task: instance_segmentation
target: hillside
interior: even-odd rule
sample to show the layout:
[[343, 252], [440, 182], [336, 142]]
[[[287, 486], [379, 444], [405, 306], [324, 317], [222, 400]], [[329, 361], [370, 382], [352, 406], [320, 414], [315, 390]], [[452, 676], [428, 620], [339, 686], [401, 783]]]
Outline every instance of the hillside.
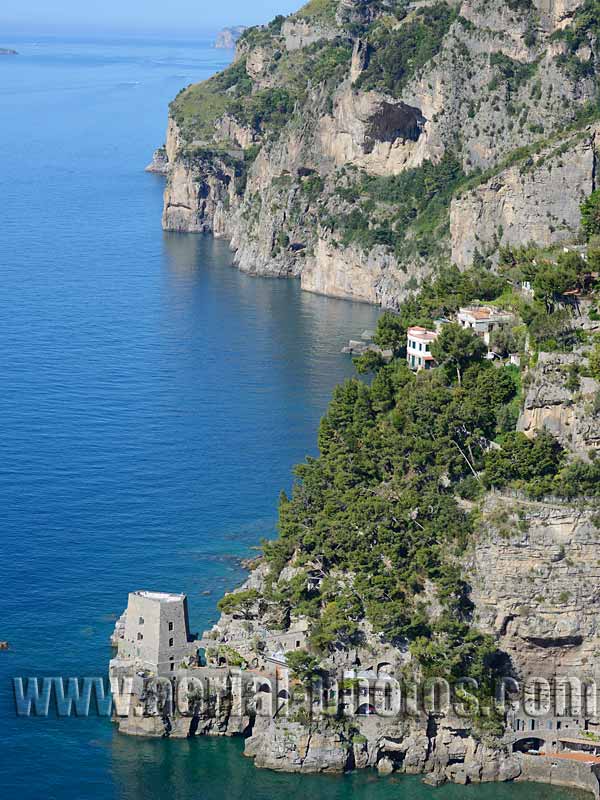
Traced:
[[596, 139], [599, 112], [596, 62], [600, 6], [597, 0], [470, 0], [455, 2], [360, 0], [313, 0], [295, 14], [246, 31], [239, 40], [234, 63], [218, 76], [183, 90], [171, 104], [167, 148], [170, 168], [162, 223], [167, 230], [206, 231], [230, 238], [239, 268], [252, 273], [299, 276], [304, 289], [395, 306], [439, 266], [453, 262], [463, 269], [481, 256], [497, 261], [499, 246], [533, 241], [542, 246], [578, 239], [579, 204], [595, 187]]
[[[561, 689], [565, 680], [588, 686], [598, 672], [600, 569], [596, 555], [600, 526], [600, 193], [596, 185], [596, 140], [600, 125], [596, 57], [599, 0], [466, 0], [459, 2], [313, 0], [296, 14], [243, 33], [232, 65], [220, 75], [183, 90], [171, 105], [166, 149], [156, 161], [167, 173], [164, 228], [228, 236], [241, 269], [260, 274], [298, 276], [304, 289], [389, 305], [379, 320], [373, 346], [356, 360], [358, 377], [337, 388], [318, 435], [319, 455], [296, 467], [293, 491], [280, 497], [278, 537], [266, 543], [245, 585], [220, 600], [221, 618], [202, 638], [206, 663], [192, 667], [192, 675], [216, 681], [210, 704], [189, 695], [185, 712], [168, 716], [168, 736], [245, 734], [245, 751], [260, 767], [297, 772], [336, 772], [374, 766], [380, 773], [426, 773], [428, 783], [533, 780], [585, 788], [600, 796], [600, 717], [596, 705]], [[119, 723], [124, 732], [165, 735], [165, 717], [143, 685], [135, 712]], [[531, 710], [531, 679], [542, 681], [547, 708]], [[234, 680], [254, 691], [248, 706], [227, 694]], [[435, 706], [431, 684], [448, 686], [449, 703]]]

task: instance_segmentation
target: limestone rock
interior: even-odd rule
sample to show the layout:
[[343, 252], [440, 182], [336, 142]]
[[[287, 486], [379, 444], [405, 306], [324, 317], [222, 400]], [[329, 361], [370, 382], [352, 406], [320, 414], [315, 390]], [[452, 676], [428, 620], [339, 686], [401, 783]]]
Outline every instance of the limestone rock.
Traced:
[[590, 452], [600, 450], [600, 410], [595, 410], [595, 399], [600, 391], [600, 383], [590, 378], [581, 378], [579, 390], [570, 390], [566, 384], [569, 365], [581, 363], [581, 357], [576, 354], [541, 353], [536, 367], [531, 373], [531, 382], [525, 399], [524, 408], [517, 427], [528, 435], [533, 435], [537, 430], [545, 429], [557, 437], [563, 446], [581, 458], [588, 459]]
[[154, 151], [152, 160], [149, 165], [145, 169], [146, 172], [155, 173], [164, 175], [168, 175], [169, 166], [169, 162], [165, 146]]
[[452, 201], [450, 217], [453, 262], [462, 267], [471, 264], [476, 249], [484, 253], [494, 252], [498, 245], [517, 245], [532, 241], [544, 246], [572, 239], [580, 227], [580, 203], [594, 189], [598, 126], [594, 126], [581, 135], [572, 136], [530, 158], [529, 162], [510, 167], [477, 188]]

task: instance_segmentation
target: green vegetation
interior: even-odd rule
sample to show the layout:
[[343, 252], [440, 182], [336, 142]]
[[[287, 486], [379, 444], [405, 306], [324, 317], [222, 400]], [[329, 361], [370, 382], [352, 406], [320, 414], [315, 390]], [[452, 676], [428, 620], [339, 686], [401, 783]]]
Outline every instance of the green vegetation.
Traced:
[[514, 11], [520, 11], [524, 12], [531, 11], [534, 7], [533, 0], [507, 0], [507, 4], [510, 9]]
[[377, 245], [382, 245], [392, 250], [401, 262], [411, 251], [424, 259], [438, 253], [440, 229], [447, 223], [449, 205], [452, 195], [465, 179], [460, 163], [452, 154], [446, 154], [438, 165], [426, 160], [421, 167], [407, 170], [396, 176], [383, 177], [361, 173], [357, 180], [350, 179], [348, 185], [338, 190], [338, 196], [355, 205], [347, 214], [332, 215], [325, 211], [321, 214], [321, 225], [339, 237], [344, 245], [356, 244], [366, 251]]
[[502, 84], [507, 87], [509, 101], [511, 95], [517, 93], [521, 87], [531, 79], [537, 70], [538, 66], [538, 62], [524, 63], [515, 60], [501, 53], [493, 53], [490, 58], [490, 65], [497, 68], [498, 72], [497, 77], [493, 78], [488, 87], [489, 91], [494, 91]]
[[256, 26], [246, 29], [241, 36], [239, 41], [241, 45], [245, 45], [248, 48], [253, 48], [261, 46], [268, 46], [272, 44], [275, 37], [279, 36], [285, 19], [284, 15], [278, 15], [268, 24], [264, 26]]
[[240, 614], [245, 618], [249, 618], [252, 612], [260, 598], [260, 593], [254, 589], [249, 589], [228, 594], [226, 594], [218, 603], [219, 610], [228, 615], [235, 614]]
[[272, 88], [258, 91], [249, 97], [239, 98], [229, 106], [229, 111], [237, 120], [241, 124], [251, 128], [258, 132], [265, 132], [268, 128], [270, 132], [278, 132], [287, 122], [293, 110], [295, 102], [294, 96], [285, 88]]
[[[530, 246], [502, 250], [502, 275], [493, 274], [480, 256], [477, 267], [462, 273], [456, 268], [444, 268], [417, 294], [404, 301], [398, 313], [381, 314], [374, 341], [397, 356], [388, 366], [376, 358], [362, 365], [373, 375], [370, 385], [354, 379], [337, 388], [319, 430], [319, 455], [296, 467], [296, 481], [291, 496], [281, 494], [279, 514], [279, 539], [264, 543], [265, 557], [271, 568], [266, 600], [276, 600], [286, 615], [301, 614], [310, 618], [309, 653], [299, 655], [298, 675], [313, 673], [317, 662], [305, 660], [361, 643], [364, 617], [388, 642], [406, 643], [426, 674], [476, 678], [481, 699], [491, 691], [493, 677], [501, 662], [492, 639], [480, 633], [473, 625], [468, 589], [461, 576], [460, 559], [479, 520], [477, 507], [469, 514], [459, 502], [460, 497], [476, 502], [489, 489], [516, 488], [534, 499], [553, 494], [568, 498], [600, 494], [600, 458], [585, 462], [569, 458], [556, 439], [545, 431], [530, 439], [515, 430], [522, 392], [520, 371], [515, 367], [494, 367], [484, 358], [485, 348], [479, 337], [455, 324], [445, 324], [431, 351], [441, 368], [413, 374], [404, 361], [406, 330], [410, 324], [433, 325], [433, 320], [477, 299], [500, 304], [508, 300], [521, 321], [504, 335], [506, 348], [523, 341], [527, 329], [532, 340], [542, 342], [555, 328], [555, 319], [567, 328], [568, 311], [555, 308], [558, 294], [582, 276], [585, 264], [577, 253], [553, 253]], [[532, 279], [536, 297], [528, 302], [506, 282], [509, 274], [515, 279]], [[425, 588], [432, 583], [443, 611], [432, 619]], [[600, 376], [600, 342], [590, 358], [590, 373]], [[567, 384], [577, 392], [581, 373], [580, 369], [565, 371]], [[393, 199], [402, 197], [395, 184], [379, 183], [380, 192]], [[278, 580], [282, 569], [291, 562], [297, 571], [292, 579]], [[499, 730], [497, 718], [476, 722], [491, 733]], [[323, 577], [316, 583], [307, 576], [316, 570]], [[518, 521], [519, 530], [527, 530], [527, 520]]]
[[576, 289], [593, 288], [590, 273], [597, 257], [595, 249], [589, 249], [587, 262], [575, 251], [564, 253], [560, 247], [542, 249], [532, 244], [515, 248], [500, 248], [499, 271], [515, 285], [527, 280], [534, 288], [534, 302], [527, 301], [517, 293], [502, 298], [505, 305], [512, 308], [523, 320], [531, 339], [531, 345], [539, 350], [571, 352], [574, 344], [581, 340], [582, 333], [573, 328], [569, 302], [565, 292]]
[[[283, 494], [280, 505], [280, 539], [265, 544], [265, 554], [275, 576], [294, 555], [294, 564], [308, 568], [315, 563], [329, 576], [318, 589], [308, 589], [306, 579], [297, 585], [312, 616], [311, 645], [319, 653], [360, 639], [359, 622], [364, 615], [390, 640], [418, 641], [417, 650], [429, 639], [428, 651], [435, 645], [435, 663], [448, 675], [471, 669], [476, 671], [491, 658], [488, 640], [469, 629], [470, 607], [454, 556], [464, 548], [471, 528], [469, 518], [456, 502], [451, 485], [470, 478], [484, 466], [485, 440], [496, 437], [498, 410], [515, 396], [518, 387], [511, 373], [474, 360], [464, 370], [461, 386], [447, 380], [443, 370], [413, 375], [401, 360], [379, 369], [370, 387], [354, 380], [338, 387], [319, 433], [320, 456], [296, 468], [297, 482], [291, 499]], [[432, 627], [422, 600], [425, 580], [433, 581], [448, 612]]]
[[298, 650], [290, 651], [285, 654], [286, 662], [293, 675], [303, 683], [308, 685], [319, 673], [319, 663], [317, 659], [306, 651], [300, 649]]
[[365, 90], [380, 90], [399, 97], [410, 78], [440, 51], [444, 37], [457, 17], [457, 11], [443, 1], [433, 6], [419, 9], [399, 27], [390, 27], [384, 22], [373, 27], [369, 34], [368, 41], [371, 52], [368, 66], [359, 78], [358, 86]]
[[[575, 11], [571, 24], [554, 34], [554, 38], [563, 40], [567, 46], [567, 53], [559, 56], [558, 61], [573, 79], [578, 80], [595, 77], [596, 71], [596, 64], [594, 55], [596, 42], [600, 34], [600, 0], [587, 0]], [[580, 58], [581, 48], [586, 46], [590, 48], [590, 58], [586, 60]]]
[[275, 138], [292, 118], [295, 106], [305, 101], [309, 82], [314, 86], [322, 84], [332, 87], [338, 84], [349, 67], [352, 45], [345, 39], [323, 40], [300, 50], [287, 52], [276, 47], [283, 18], [265, 27], [252, 28], [245, 32], [241, 39], [249, 47], [262, 46], [273, 51], [269, 68], [274, 87], [252, 91], [253, 83], [246, 71], [246, 58], [241, 58], [225, 70], [205, 82], [193, 85], [181, 91], [171, 105], [171, 112], [187, 142], [198, 141], [215, 145], [216, 123], [227, 112], [242, 125], [249, 127], [266, 138]]
[[232, 103], [240, 98], [249, 96], [253, 85], [246, 72], [244, 58], [205, 82], [193, 85], [181, 91], [170, 105], [170, 112], [181, 130], [184, 137], [190, 142], [194, 140], [212, 142], [214, 138], [216, 121], [228, 110]]
[[592, 377], [599, 381], [600, 381], [600, 341], [595, 345], [594, 349], [590, 355], [589, 360], [590, 373]]
[[338, 0], [310, 0], [300, 9], [295, 16], [299, 18], [326, 23], [327, 22], [331, 23], [335, 22], [335, 16], [338, 4]]
[[600, 234], [600, 190], [596, 190], [581, 204], [582, 222], [582, 227], [588, 240], [593, 236]]
[[233, 667], [246, 667], [246, 661], [240, 653], [228, 645], [221, 644], [216, 648], [207, 648], [206, 655], [209, 660], [218, 662], [219, 663], [223, 660], [227, 662], [228, 666]]
[[487, 351], [485, 344], [477, 335], [470, 330], [462, 328], [458, 323], [444, 325], [437, 340], [432, 343], [431, 352], [439, 365], [451, 375], [456, 374], [459, 386], [462, 382], [462, 373], [470, 364], [482, 361]]

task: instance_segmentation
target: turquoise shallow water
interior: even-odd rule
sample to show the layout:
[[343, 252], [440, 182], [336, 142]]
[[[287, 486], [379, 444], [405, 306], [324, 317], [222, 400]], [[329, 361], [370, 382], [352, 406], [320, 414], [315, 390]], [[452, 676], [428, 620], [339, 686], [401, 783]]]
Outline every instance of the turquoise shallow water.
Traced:
[[[316, 428], [333, 386], [352, 372], [350, 362], [338, 353], [345, 340], [373, 324], [378, 312], [371, 307], [302, 294], [294, 282], [251, 279], [232, 269], [227, 245], [204, 237], [162, 235], [160, 228], [162, 179], [142, 173], [155, 145], [162, 141], [167, 103], [183, 85], [213, 73], [228, 58], [201, 42], [32, 40], [0, 41], [21, 51], [18, 58], [0, 59], [1, 240], [0, 355], [2, 437], [0, 465], [0, 639], [9, 639], [12, 650], [0, 654], [0, 785], [2, 797], [63, 799], [242, 798], [426, 798], [432, 793], [416, 779], [379, 779], [368, 773], [335, 778], [282, 776], [258, 771], [240, 755], [240, 741], [137, 741], [118, 736], [105, 718], [16, 718], [12, 700], [12, 676], [104, 676], [110, 652], [107, 643], [115, 615], [122, 610], [129, 590], [143, 587], [188, 592], [193, 626], [200, 630], [214, 619], [217, 598], [243, 578], [237, 558], [251, 554], [262, 536], [273, 536], [278, 490], [289, 486], [291, 466], [314, 449]], [[441, 798], [559, 798], [571, 795], [540, 786], [447, 788], [435, 792]]]

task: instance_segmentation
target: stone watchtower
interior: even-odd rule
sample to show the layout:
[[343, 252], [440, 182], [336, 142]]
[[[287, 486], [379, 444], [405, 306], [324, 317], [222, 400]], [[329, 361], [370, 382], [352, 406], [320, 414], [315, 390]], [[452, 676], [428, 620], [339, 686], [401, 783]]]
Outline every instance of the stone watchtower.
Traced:
[[128, 660], [136, 662], [142, 668], [160, 675], [168, 675], [182, 666], [186, 666], [195, 659], [198, 647], [189, 631], [187, 600], [185, 594], [176, 594], [141, 590], [129, 593], [124, 629], [118, 641], [118, 659], [122, 661]]

